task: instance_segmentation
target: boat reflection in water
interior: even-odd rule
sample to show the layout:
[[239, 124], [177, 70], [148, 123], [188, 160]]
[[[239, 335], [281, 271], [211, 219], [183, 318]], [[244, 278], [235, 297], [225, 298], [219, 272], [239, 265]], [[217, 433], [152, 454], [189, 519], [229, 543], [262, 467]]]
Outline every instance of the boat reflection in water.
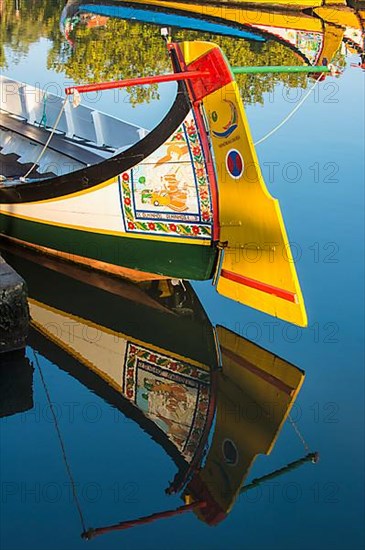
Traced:
[[[33, 348], [65, 370], [102, 398], [139, 424], [175, 461], [178, 470], [166, 493], [181, 493], [184, 504], [176, 510], [165, 512], [104, 528], [92, 529], [83, 534], [86, 538], [115, 529], [122, 529], [192, 509], [206, 524], [215, 525], [226, 517], [242, 489], [242, 485], [257, 455], [270, 453], [304, 379], [304, 372], [225, 328], [212, 326], [191, 286], [177, 281], [154, 281], [136, 285], [42, 258], [47, 267], [34, 263], [33, 253], [27, 252], [27, 258], [13, 255], [7, 258], [28, 283], [32, 321], [31, 343]], [[314, 458], [312, 453], [297, 463]]]
[[116, 18], [172, 27], [176, 29], [196, 30], [213, 34], [260, 42], [271, 40], [278, 42], [295, 53], [299, 61], [311, 65], [321, 65], [334, 61], [338, 52], [364, 55], [364, 29], [365, 25], [364, 12], [356, 1], [353, 7], [346, 4], [345, 0], [334, 1], [312, 0], [297, 2], [286, 0], [282, 2], [266, 0], [262, 2], [251, 0], [247, 2], [190, 1], [178, 0], [100, 0], [69, 0], [61, 16], [61, 26], [66, 36], [78, 26], [84, 25], [90, 27], [107, 25], [109, 18]]

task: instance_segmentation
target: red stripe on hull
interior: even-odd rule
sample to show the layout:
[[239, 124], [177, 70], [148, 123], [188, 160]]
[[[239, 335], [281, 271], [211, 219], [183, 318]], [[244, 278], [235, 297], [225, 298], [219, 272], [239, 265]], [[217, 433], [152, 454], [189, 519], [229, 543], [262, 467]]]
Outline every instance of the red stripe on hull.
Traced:
[[271, 374], [258, 368], [230, 350], [223, 347], [221, 347], [222, 354], [239, 365], [265, 381], [290, 396], [293, 394], [294, 388], [293, 388], [278, 378]]
[[261, 282], [223, 269], [221, 272], [222, 277], [242, 285], [247, 286], [266, 293], [271, 294], [288, 301], [293, 303], [297, 303], [297, 296], [295, 293]]

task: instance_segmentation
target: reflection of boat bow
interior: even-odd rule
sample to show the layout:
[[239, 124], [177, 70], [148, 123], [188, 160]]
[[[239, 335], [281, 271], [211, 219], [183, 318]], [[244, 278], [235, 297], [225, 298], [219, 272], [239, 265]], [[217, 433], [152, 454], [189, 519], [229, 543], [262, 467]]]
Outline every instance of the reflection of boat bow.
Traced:
[[[74, 268], [72, 278], [62, 274], [56, 264], [48, 261], [52, 269], [42, 267], [26, 260], [11, 256], [11, 263], [26, 278], [29, 290], [32, 325], [43, 337], [33, 330], [30, 342], [38, 350], [106, 401], [134, 420], [158, 442], [172, 456], [180, 470], [175, 483], [179, 485], [196, 462], [200, 460], [213, 417], [215, 393], [214, 386], [214, 373], [217, 367], [216, 345], [214, 332], [198, 300], [190, 287], [175, 287], [165, 281], [149, 283], [138, 286], [118, 281], [109, 293], [102, 288], [109, 280], [104, 277], [99, 278], [98, 287], [87, 284], [87, 273]], [[46, 290], [43, 282], [47, 278]]]
[[[39, 332], [32, 331], [32, 346], [101, 397], [138, 423], [173, 459], [180, 469], [168, 493], [183, 489], [185, 504], [204, 502], [204, 507], [195, 510], [200, 518], [210, 524], [218, 523], [228, 514], [257, 455], [270, 453], [304, 379], [303, 373], [297, 368], [236, 334], [221, 327], [214, 331], [191, 289], [176, 289], [155, 283], [138, 287], [118, 282], [111, 294], [103, 289], [109, 282], [104, 278], [99, 279], [99, 289], [83, 281], [85, 273], [75, 269], [71, 278], [53, 270], [63, 267], [48, 261], [49, 269], [13, 256], [10, 260], [28, 281], [31, 300], [30, 306], [34, 326]], [[208, 444], [209, 450], [203, 463], [203, 452]], [[217, 370], [219, 356], [222, 369]], [[44, 289], [45, 276], [49, 284]], [[217, 420], [212, 424], [214, 412]], [[220, 351], [217, 356], [217, 341]]]
[[234, 333], [219, 326], [217, 331], [221, 349], [223, 369], [218, 375], [217, 386], [217, 407], [215, 427], [211, 445], [204, 466], [192, 479], [186, 488], [184, 495], [185, 502], [204, 499], [208, 505], [195, 511], [199, 518], [210, 524], [215, 524], [224, 519], [230, 511], [258, 454], [270, 454], [283, 424], [289, 413], [304, 380], [304, 374], [297, 368]]

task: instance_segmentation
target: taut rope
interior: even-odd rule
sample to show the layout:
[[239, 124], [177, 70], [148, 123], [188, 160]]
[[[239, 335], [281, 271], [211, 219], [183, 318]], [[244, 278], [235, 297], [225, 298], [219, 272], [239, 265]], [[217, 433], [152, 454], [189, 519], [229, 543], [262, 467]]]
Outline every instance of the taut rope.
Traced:
[[295, 107], [280, 123], [264, 136], [253, 144], [256, 146], [259, 145], [267, 139], [283, 126], [298, 110], [304, 103], [315, 88], [322, 77], [324, 73], [321, 73], [316, 80], [314, 84]]
[[33, 348], [33, 353], [38, 370], [48, 403], [53, 418], [57, 436], [61, 448], [62, 456], [69, 477], [76, 506], [80, 519], [83, 531], [86, 529], [83, 515], [77, 493], [76, 489], [76, 485], [72, 473], [71, 468], [68, 462], [66, 451], [57, 419], [46, 383], [38, 358], [37, 352]]
[[[27, 178], [37, 165], [40, 160], [45, 152], [56, 130], [61, 117], [66, 105], [67, 98], [65, 98], [65, 99], [52, 129], [48, 138], [41, 151], [39, 155], [31, 167], [28, 171], [21, 179], [23, 180]], [[43, 121], [43, 116], [42, 119]]]

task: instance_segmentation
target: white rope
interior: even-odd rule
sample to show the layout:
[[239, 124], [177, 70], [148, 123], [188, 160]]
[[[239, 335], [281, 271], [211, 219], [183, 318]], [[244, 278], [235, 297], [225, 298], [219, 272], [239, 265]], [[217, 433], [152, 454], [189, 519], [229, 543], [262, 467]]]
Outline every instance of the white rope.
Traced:
[[67, 472], [68, 476], [70, 480], [72, 491], [75, 503], [80, 519], [83, 531], [86, 529], [85, 522], [80, 502], [78, 497], [77, 488], [68, 459], [65, 446], [59, 425], [57, 416], [54, 409], [53, 405], [40, 363], [38, 359], [38, 352], [34, 349], [32, 349], [35, 360], [46, 397], [52, 415], [55, 428], [58, 440], [61, 448], [62, 456]]
[[302, 443], [305, 449], [305, 450], [309, 451], [310, 450], [308, 445], [298, 427], [292, 418], [290, 414], [288, 414], [288, 419], [293, 428], [296, 433], [298, 437]]
[[21, 178], [20, 178], [22, 181], [25, 180], [34, 169], [37, 165], [45, 152], [54, 134], [59, 122], [66, 105], [67, 99], [68, 98], [65, 98], [63, 104], [57, 117], [54, 125], [47, 140], [42, 149], [39, 155], [34, 163], [25, 175]]
[[263, 137], [254, 143], [255, 146], [262, 143], [272, 135], [284, 125], [295, 113], [303, 104], [317, 85], [321, 78], [324, 73], [321, 73], [317, 80], [316, 80], [314, 84], [295, 107], [284, 119], [281, 123], [274, 128], [267, 134]]

